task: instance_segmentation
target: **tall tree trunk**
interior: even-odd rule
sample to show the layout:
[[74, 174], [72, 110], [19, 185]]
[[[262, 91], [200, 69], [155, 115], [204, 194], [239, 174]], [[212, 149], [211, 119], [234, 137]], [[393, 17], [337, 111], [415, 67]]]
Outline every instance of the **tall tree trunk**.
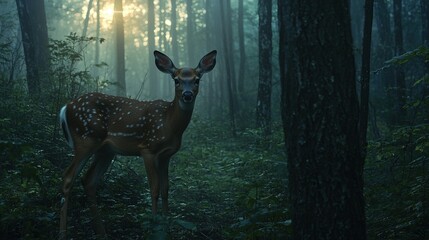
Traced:
[[124, 32], [123, 13], [122, 0], [115, 0], [114, 5], [114, 12], [115, 10], [114, 17], [115, 28], [116, 50], [116, 60], [115, 65], [117, 85], [117, 96], [126, 96], [126, 92], [125, 69], [125, 52]]
[[246, 57], [244, 35], [244, 24], [243, 17], [244, 13], [243, 0], [238, 0], [238, 18], [237, 22], [238, 28], [238, 35], [240, 58], [239, 68], [238, 81], [238, 91], [241, 97], [243, 95], [244, 89], [244, 85], [246, 61]]
[[190, 64], [194, 61], [195, 53], [194, 48], [195, 50], [194, 37], [195, 32], [194, 19], [194, 15], [193, 11], [192, 0], [186, 0], [186, 4], [187, 22], [187, 41], [188, 47], [187, 45], [188, 57], [188, 64]]
[[[155, 49], [155, 37], [154, 33], [155, 29], [155, 17], [154, 13], [155, 11], [154, 2], [151, 0], [147, 0], [148, 6], [148, 30], [147, 34], [148, 38], [148, 47], [149, 51], [148, 58], [149, 56], [148, 63], [152, 63], [153, 61], [153, 52]], [[155, 69], [156, 68], [151, 65], [150, 64], [148, 71], [148, 77], [150, 91], [149, 92], [152, 98], [153, 96], [152, 94], [156, 93], [158, 89], [158, 82], [156, 78], [156, 74]]]
[[[212, 39], [211, 35], [213, 30], [212, 23], [213, 21], [211, 11], [212, 6], [212, 2], [210, 0], [206, 0], [205, 5], [206, 14], [205, 15], [205, 22], [206, 26], [205, 33], [205, 39], [207, 51], [214, 47], [213, 46]], [[207, 114], [210, 120], [212, 118], [213, 104], [212, 98], [213, 100], [214, 98], [213, 91], [214, 91], [213, 87], [212, 74], [208, 74], [206, 77], [206, 82], [207, 95], [204, 99], [206, 100], [205, 104], [207, 112]]]
[[[98, 81], [99, 75], [98, 77], [98, 72], [100, 53], [100, 12], [100, 0], [97, 0], [96, 5], [96, 33], [95, 52], [95, 61], [94, 59], [95, 65], [94, 74], [97, 80]], [[98, 86], [98, 82], [97, 83], [97, 88]]]
[[[172, 54], [173, 58], [175, 61], [179, 61], [178, 45], [177, 28], [177, 7], [176, 0], [171, 0], [171, 6], [172, 10], [171, 15], [171, 29], [172, 47]], [[179, 62], [178, 62], [179, 64], [181, 63]]]
[[232, 66], [232, 61], [233, 59], [229, 57], [232, 56], [230, 46], [231, 46], [228, 41], [228, 34], [226, 18], [227, 18], [225, 10], [224, 1], [222, 1], [218, 4], [220, 4], [220, 9], [222, 25], [222, 36], [224, 53], [224, 57], [226, 73], [226, 81], [228, 93], [229, 105], [229, 111], [232, 135], [235, 137], [236, 135], [235, 109], [235, 104], [231, 82], [233, 77], [231, 68]]
[[286, 74], [286, 68], [287, 70], [286, 61], [286, 46], [287, 40], [286, 36], [287, 28], [286, 23], [287, 19], [286, 12], [286, 2], [283, 0], [277, 0], [278, 16], [279, 41], [279, 60], [280, 82], [282, 91], [281, 92], [281, 100], [280, 104], [281, 108], [281, 114], [284, 130], [285, 131], [286, 116], [287, 112], [285, 111], [286, 99], [286, 81], [287, 83]]
[[365, 0], [364, 32], [363, 33], [363, 46], [361, 72], [361, 96], [359, 116], [359, 130], [360, 142], [362, 153], [362, 157], [364, 160], [366, 156], [367, 140], [368, 113], [369, 103], [370, 75], [371, 51], [372, 29], [373, 17], [373, 10], [374, 0]]
[[293, 239], [366, 239], [366, 233], [363, 191], [363, 162], [359, 142], [358, 121], [359, 107], [356, 91], [356, 81], [350, 18], [348, 0], [332, 1], [288, 0], [286, 9], [287, 39], [287, 75], [282, 89], [285, 101], [284, 128], [288, 157], [289, 183]]
[[90, 13], [93, 5], [93, 0], [89, 0], [87, 8], [87, 10], [84, 22], [84, 27], [82, 31], [82, 35], [84, 38], [87, 34], [87, 31], [90, 17]]
[[27, 74], [27, 82], [29, 94], [32, 98], [36, 97], [41, 93], [41, 89], [49, 88], [50, 85], [48, 81], [49, 77], [49, 62], [48, 35], [44, 0], [34, 0], [30, 1], [24, 0], [16, 0], [17, 8], [21, 29], [22, 38]]
[[[429, 2], [426, 0], [421, 0], [420, 3], [421, 3], [422, 21], [422, 44], [426, 46], [427, 47], [429, 47]], [[428, 62], [425, 64], [426, 68], [426, 74], [429, 74], [429, 62]], [[424, 89], [424, 94], [428, 94], [429, 92], [429, 86], [426, 86], [425, 91]]]
[[[405, 75], [404, 70], [401, 65], [397, 65], [395, 68], [396, 96], [397, 94], [396, 111], [396, 123], [402, 123], [406, 118], [406, 112], [404, 107], [406, 102], [406, 96]], [[394, 0], [393, 4], [394, 10], [394, 28], [395, 46], [394, 55], [398, 56], [404, 53], [403, 44], [402, 16], [402, 0]]]
[[[376, 48], [380, 52], [376, 55], [380, 55], [381, 60], [378, 67], [379, 68], [383, 66], [385, 62], [393, 57], [393, 44], [390, 15], [386, 1], [387, 0], [375, 0], [375, 8], [376, 14], [375, 14], [378, 32], [380, 41]], [[389, 70], [383, 70], [380, 74], [381, 81], [376, 82], [378, 90], [377, 92], [384, 95], [384, 91], [387, 89], [387, 95], [390, 100], [391, 91], [390, 88], [394, 87], [394, 76], [393, 71]]]
[[[228, 49], [229, 49], [228, 53], [228, 57], [232, 63], [234, 60], [234, 45], [233, 40], [232, 25], [231, 0], [226, 0], [222, 2], [226, 5], [224, 5], [224, 9], [226, 18], [225, 20], [226, 24], [226, 28]], [[235, 110], [238, 112], [240, 109], [238, 101], [238, 96], [236, 78], [235, 64], [231, 64], [230, 68], [231, 74], [230, 72], [231, 77], [230, 81], [226, 82], [231, 86], [232, 94], [232, 99], [234, 106]]]
[[272, 53], [272, 29], [271, 25], [272, 11], [272, 0], [259, 0], [258, 3], [259, 27], [259, 78], [256, 113], [256, 120], [257, 126], [262, 128], [264, 135], [267, 135], [271, 133], [271, 102], [272, 80], [272, 59], [271, 61]]

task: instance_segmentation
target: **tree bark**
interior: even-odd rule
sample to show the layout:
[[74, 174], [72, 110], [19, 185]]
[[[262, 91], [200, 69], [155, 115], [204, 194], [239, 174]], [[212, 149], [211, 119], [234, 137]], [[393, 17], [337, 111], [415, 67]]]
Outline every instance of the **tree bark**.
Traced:
[[[286, 51], [286, 44], [287, 42], [286, 33], [288, 30], [286, 24], [287, 19], [286, 12], [286, 2], [283, 0], [277, 0], [278, 16], [279, 40], [279, 60], [280, 82], [282, 91], [281, 92], [281, 103], [280, 101], [281, 109], [281, 114], [284, 130], [285, 133], [286, 131], [285, 127], [286, 125], [287, 112], [285, 110], [286, 100], [287, 96], [285, 92], [287, 79], [286, 78], [286, 68], [287, 70], [286, 61], [287, 56]], [[286, 138], [285, 141], [286, 143]]]
[[271, 132], [271, 102], [272, 80], [272, 62], [271, 58], [272, 54], [272, 29], [271, 25], [272, 11], [272, 0], [259, 0], [258, 3], [259, 27], [259, 78], [256, 113], [256, 120], [257, 126], [261, 128], [264, 135], [269, 135]]
[[361, 96], [359, 116], [359, 129], [360, 143], [362, 151], [362, 158], [365, 159], [366, 155], [367, 141], [367, 137], [369, 98], [370, 81], [370, 77], [371, 49], [372, 32], [373, 14], [373, 10], [374, 0], [365, 0], [365, 9], [364, 24], [362, 61], [361, 70]]
[[231, 68], [232, 66], [232, 62], [231, 64], [232, 58], [229, 57], [232, 56], [231, 52], [230, 45], [228, 42], [228, 34], [226, 18], [227, 18], [225, 11], [224, 1], [222, 1], [218, 4], [220, 4], [220, 10], [222, 25], [222, 35], [224, 53], [224, 57], [226, 73], [226, 81], [228, 94], [229, 104], [229, 111], [232, 134], [235, 138], [236, 134], [235, 109], [233, 92], [232, 88], [231, 83], [233, 77]]
[[[149, 64], [153, 63], [153, 52], [155, 49], [155, 14], [154, 16], [155, 9], [154, 4], [152, 0], [147, 0], [148, 6], [148, 30], [147, 34], [148, 38], [148, 48], [149, 52], [148, 57], [148, 62]], [[159, 85], [156, 78], [156, 71], [155, 67], [152, 66], [154, 65], [149, 65], [148, 74], [149, 88], [150, 90], [149, 95], [152, 96], [152, 94], [156, 93]]]
[[50, 87], [49, 84], [49, 61], [48, 35], [44, 0], [34, 0], [30, 1], [24, 0], [16, 0], [17, 8], [21, 29], [22, 38], [27, 74], [27, 82], [29, 95], [34, 98], [40, 94], [42, 89]]
[[[403, 123], [406, 118], [406, 111], [404, 107], [406, 102], [406, 94], [405, 77], [404, 68], [400, 65], [396, 65], [395, 68], [396, 95], [397, 96], [396, 109], [396, 124]], [[394, 30], [395, 44], [394, 55], [398, 56], [404, 53], [403, 44], [403, 40], [402, 17], [402, 0], [394, 0], [393, 4], [394, 12]]]
[[284, 131], [287, 149], [293, 239], [366, 239], [363, 190], [363, 161], [359, 141], [358, 122], [359, 106], [356, 91], [355, 67], [348, 0], [334, 1], [290, 0], [286, 4], [286, 22], [288, 31], [286, 44], [287, 52], [287, 77], [283, 78], [284, 114]]
[[244, 89], [244, 85], [246, 62], [246, 57], [244, 35], [244, 24], [243, 17], [244, 13], [243, 0], [238, 0], [238, 18], [237, 22], [238, 28], [238, 35], [240, 58], [239, 68], [238, 81], [238, 91], [241, 97], [243, 95]]
[[114, 12], [115, 10], [114, 17], [115, 29], [116, 51], [116, 60], [115, 65], [117, 85], [117, 95], [126, 97], [126, 92], [125, 69], [125, 52], [124, 32], [123, 13], [122, 0], [115, 0], [114, 5]]
[[[177, 30], [177, 14], [176, 16], [177, 11], [177, 7], [176, 0], [171, 0], [171, 5], [172, 9], [171, 16], [171, 29], [172, 47], [172, 53], [173, 58], [175, 61], [179, 61], [178, 45]], [[180, 62], [177, 63], [180, 64]]]
[[[385, 63], [385, 62], [393, 57], [393, 44], [390, 15], [386, 1], [387, 0], [375, 0], [375, 6], [376, 15], [375, 13], [377, 27], [380, 40], [376, 48], [380, 57], [379, 64], [378, 68], [382, 67]], [[394, 76], [393, 71], [389, 70], [383, 70], [380, 74], [381, 81], [376, 82], [378, 90], [377, 92], [384, 95], [387, 88], [387, 97], [390, 98], [391, 92], [390, 88], [394, 87]]]
[[195, 53], [194, 48], [195, 50], [194, 37], [195, 31], [193, 11], [192, 0], [186, 0], [186, 4], [187, 22], [187, 41], [188, 47], [187, 45], [188, 57], [188, 64], [190, 64], [194, 61]]

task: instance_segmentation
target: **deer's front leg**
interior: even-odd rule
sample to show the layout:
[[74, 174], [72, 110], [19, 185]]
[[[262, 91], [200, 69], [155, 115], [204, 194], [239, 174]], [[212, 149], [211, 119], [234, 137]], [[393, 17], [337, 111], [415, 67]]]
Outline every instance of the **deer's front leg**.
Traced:
[[152, 204], [152, 213], [155, 214], [157, 213], [157, 205], [159, 196], [160, 184], [158, 171], [157, 160], [156, 156], [152, 154], [144, 154], [143, 157], [147, 174], [148, 181], [150, 189]]
[[169, 162], [169, 158], [165, 158], [167, 159], [159, 159], [159, 173], [160, 183], [162, 202], [162, 208], [164, 213], [167, 213], [168, 211], [168, 193], [169, 187], [168, 172]]

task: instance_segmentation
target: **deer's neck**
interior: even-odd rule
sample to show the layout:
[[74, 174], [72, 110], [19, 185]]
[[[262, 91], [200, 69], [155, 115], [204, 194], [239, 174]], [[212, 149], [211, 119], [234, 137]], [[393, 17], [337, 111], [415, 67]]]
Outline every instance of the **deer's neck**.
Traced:
[[171, 126], [171, 131], [181, 136], [186, 129], [191, 119], [193, 111], [193, 104], [192, 106], [188, 106], [184, 109], [180, 102], [175, 100], [170, 105], [168, 121], [170, 122], [169, 126]]

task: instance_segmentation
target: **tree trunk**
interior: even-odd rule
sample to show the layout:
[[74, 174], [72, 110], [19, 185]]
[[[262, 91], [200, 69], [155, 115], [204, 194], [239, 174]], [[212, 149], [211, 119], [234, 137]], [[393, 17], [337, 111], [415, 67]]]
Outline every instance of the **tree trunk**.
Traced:
[[243, 0], [239, 0], [238, 3], [238, 19], [237, 23], [238, 27], [238, 39], [239, 43], [240, 61], [239, 65], [238, 84], [238, 91], [241, 97], [243, 95], [244, 89], [244, 85], [246, 61], [245, 43], [244, 38], [244, 24], [243, 17], [244, 13]]
[[[97, 0], [96, 5], [96, 33], [95, 52], [95, 56], [94, 65], [95, 63], [94, 75], [98, 81], [99, 75], [98, 68], [99, 68], [100, 48], [100, 0]], [[97, 88], [98, 86], [98, 82], [97, 83]]]
[[156, 78], [156, 70], [151, 63], [153, 63], [153, 52], [155, 49], [155, 37], [154, 33], [155, 29], [155, 17], [154, 13], [155, 11], [154, 2], [151, 0], [147, 0], [148, 6], [148, 30], [147, 34], [148, 38], [148, 51], [149, 49], [148, 60], [149, 65], [148, 68], [148, 72], [149, 90], [150, 88], [149, 95], [153, 98], [153, 94], [157, 92], [158, 88], [158, 82]]
[[50, 87], [49, 80], [49, 60], [48, 35], [44, 2], [44, 0], [34, 0], [30, 1], [24, 0], [16, 0], [17, 8], [21, 29], [22, 38], [27, 74], [27, 82], [29, 94], [33, 98], [37, 96], [41, 93], [41, 89], [45, 89]]
[[359, 108], [356, 87], [355, 67], [348, 0], [334, 1], [288, 0], [286, 10], [286, 22], [288, 31], [286, 47], [287, 51], [287, 77], [283, 78], [284, 114], [284, 128], [288, 157], [289, 182], [293, 239], [366, 239], [363, 190], [363, 161], [359, 144], [358, 121]]
[[256, 120], [257, 126], [261, 128], [264, 135], [269, 135], [271, 132], [271, 102], [272, 80], [272, 68], [271, 70], [272, 62], [271, 58], [272, 56], [272, 29], [271, 25], [272, 11], [272, 0], [259, 0], [258, 4], [259, 26], [259, 78], [256, 113]]
[[82, 31], [82, 35], [84, 38], [87, 34], [87, 31], [90, 17], [90, 13], [92, 8], [93, 2], [93, 0], [89, 0], [86, 14], [84, 22], [84, 27]]
[[[400, 65], [396, 65], [395, 68], [396, 95], [397, 96], [396, 109], [396, 123], [403, 123], [406, 118], [406, 112], [404, 107], [406, 102], [406, 94], [405, 77], [404, 68]], [[394, 53], [396, 57], [404, 53], [403, 44], [402, 16], [402, 0], [394, 0], [393, 4], [394, 10], [394, 30], [395, 44], [395, 48]]]
[[187, 41], [188, 47], [187, 45], [188, 57], [188, 64], [192, 64], [193, 61], [195, 56], [194, 52], [195, 46], [196, 48], [194, 41], [195, 28], [194, 23], [194, 16], [192, 5], [192, 0], [186, 0], [186, 4], [187, 22]]
[[220, 9], [222, 25], [222, 36], [224, 53], [224, 57], [226, 73], [226, 81], [228, 93], [229, 105], [229, 111], [232, 135], [235, 137], [236, 135], [235, 111], [235, 107], [234, 102], [235, 104], [231, 82], [233, 77], [231, 67], [232, 67], [232, 63], [231, 63], [233, 59], [229, 57], [232, 56], [230, 47], [231, 46], [228, 41], [228, 34], [226, 18], [227, 18], [225, 11], [224, 1], [222, 1], [218, 4], [220, 4]]
[[[421, 0], [421, 4], [422, 20], [422, 44], [426, 46], [427, 47], [429, 47], [429, 2], [426, 0]], [[425, 73], [428, 74], [429, 74], [429, 62], [426, 62], [425, 65]], [[426, 86], [424, 90], [423, 89], [423, 93], [426, 97], [429, 92], [429, 86]]]
[[364, 24], [362, 61], [361, 70], [361, 96], [359, 116], [359, 130], [360, 142], [362, 153], [362, 158], [365, 159], [366, 155], [367, 140], [366, 139], [367, 135], [369, 99], [370, 80], [370, 76], [371, 50], [372, 30], [373, 16], [373, 8], [374, 0], [365, 0], [365, 13]]
[[[173, 58], [175, 61], [179, 61], [178, 45], [177, 30], [177, 14], [176, 16], [177, 11], [177, 7], [176, 0], [171, 0], [171, 5], [172, 9], [171, 16], [171, 29], [172, 47], [172, 53]], [[177, 63], [180, 64], [180, 62]]]
[[114, 5], [114, 12], [115, 10], [114, 17], [115, 28], [116, 50], [116, 60], [115, 65], [117, 85], [117, 95], [126, 97], [126, 92], [125, 69], [125, 54], [124, 47], [125, 49], [124, 43], [125, 45], [124, 38], [124, 32], [123, 13], [122, 0], [115, 0]]
[[[281, 115], [284, 128], [286, 121], [286, 113], [285, 109], [286, 99], [286, 93], [285, 89], [287, 80], [286, 77], [286, 68], [287, 70], [286, 61], [287, 56], [286, 51], [286, 43], [287, 41], [286, 36], [287, 28], [286, 23], [287, 19], [286, 12], [286, 2], [283, 0], [277, 0], [278, 16], [279, 41], [279, 60], [280, 82], [282, 91], [281, 92], [281, 104], [280, 102], [281, 110]], [[285, 127], [284, 130], [285, 132]]]
[[[378, 68], [381, 68], [385, 62], [393, 57], [393, 45], [390, 15], [386, 1], [387, 0], [375, 0], [375, 8], [376, 14], [375, 14], [378, 32], [380, 41], [376, 48], [380, 57]], [[378, 91], [377, 92], [384, 95], [386, 88], [388, 98], [390, 99], [391, 92], [390, 88], [394, 87], [394, 76], [393, 72], [389, 69], [381, 72], [380, 75], [381, 81], [376, 82]]]

